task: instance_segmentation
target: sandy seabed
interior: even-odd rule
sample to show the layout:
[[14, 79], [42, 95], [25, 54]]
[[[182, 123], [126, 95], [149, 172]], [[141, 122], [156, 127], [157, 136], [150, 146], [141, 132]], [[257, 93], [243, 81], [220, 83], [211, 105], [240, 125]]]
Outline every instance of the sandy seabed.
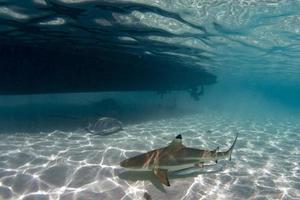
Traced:
[[[283, 120], [267, 119], [262, 120], [233, 118], [215, 113], [204, 113], [169, 119], [150, 121], [144, 123], [127, 125], [123, 131], [107, 136], [99, 136], [88, 134], [81, 130], [70, 132], [57, 131], [49, 133], [32, 134], [26, 133], [0, 134], [0, 199], [41, 200], [68, 200], [167, 199], [254, 199], [258, 200], [269, 199], [300, 199], [300, 124], [287, 119]], [[129, 157], [157, 148], [165, 146], [178, 134], [182, 134], [184, 145], [196, 148], [214, 149], [219, 145], [221, 150], [226, 150], [231, 144], [237, 131], [239, 134], [239, 138], [232, 156], [232, 161], [219, 161], [217, 165], [203, 169], [197, 169], [170, 174], [171, 187], [162, 186], [151, 173], [131, 172], [121, 168], [119, 162]]]

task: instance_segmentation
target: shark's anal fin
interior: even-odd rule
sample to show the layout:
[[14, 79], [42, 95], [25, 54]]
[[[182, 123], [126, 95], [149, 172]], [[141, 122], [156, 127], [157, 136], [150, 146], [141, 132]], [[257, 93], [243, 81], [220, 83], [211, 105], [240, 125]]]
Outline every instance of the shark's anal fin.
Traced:
[[157, 168], [156, 167], [153, 171], [155, 176], [157, 176], [162, 184], [163, 184], [167, 186], [171, 186], [170, 185], [168, 178], [168, 171], [166, 170], [161, 169]]
[[202, 162], [198, 162], [200, 163], [196, 163], [195, 166], [196, 167], [203, 168], [204, 167], [204, 163]]

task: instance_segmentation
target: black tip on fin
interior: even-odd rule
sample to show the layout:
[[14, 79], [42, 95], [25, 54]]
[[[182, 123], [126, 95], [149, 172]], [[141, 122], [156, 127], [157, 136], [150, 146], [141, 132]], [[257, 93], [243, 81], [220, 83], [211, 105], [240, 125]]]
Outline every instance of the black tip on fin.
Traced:
[[176, 136], [176, 139], [182, 139], [182, 138], [181, 134], [180, 134]]

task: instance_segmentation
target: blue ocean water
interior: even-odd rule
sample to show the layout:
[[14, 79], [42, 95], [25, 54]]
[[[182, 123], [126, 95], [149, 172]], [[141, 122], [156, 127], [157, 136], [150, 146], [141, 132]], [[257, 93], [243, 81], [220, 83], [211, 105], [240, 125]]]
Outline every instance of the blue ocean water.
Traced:
[[[155, 1], [139, 0], [122, 1], [70, 0], [0, 0], [0, 199], [40, 200], [173, 199], [272, 199], [295, 200], [300, 198], [300, 26], [300, 2], [291, 0], [159, 0]], [[213, 150], [218, 146], [225, 151], [231, 144], [237, 132], [239, 136], [230, 160], [224, 159], [209, 167], [189, 169], [183, 172], [169, 174], [171, 187], [162, 186], [152, 172], [139, 173], [124, 169], [118, 164], [125, 159], [155, 149], [167, 146], [178, 134], [182, 135], [183, 144], [189, 147]], [[102, 117], [113, 117], [123, 122], [123, 130], [109, 135], [95, 135], [85, 130], [87, 126]]]

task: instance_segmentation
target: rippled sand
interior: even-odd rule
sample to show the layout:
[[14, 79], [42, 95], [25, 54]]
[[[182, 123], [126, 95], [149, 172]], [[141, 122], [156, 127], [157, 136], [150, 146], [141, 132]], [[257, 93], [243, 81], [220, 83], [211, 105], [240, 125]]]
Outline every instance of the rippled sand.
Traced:
[[[71, 200], [152, 199], [300, 199], [300, 125], [287, 120], [283, 121], [268, 119], [264, 121], [254, 120], [239, 120], [214, 114], [200, 114], [178, 118], [161, 120], [126, 126], [124, 131], [105, 137], [87, 134], [79, 130], [71, 133], [57, 131], [52, 133], [30, 134], [21, 133], [13, 134], [0, 133], [0, 199], [46, 200], [51, 199]], [[184, 145], [192, 147], [212, 149], [219, 145], [222, 150], [227, 149], [231, 144], [237, 131], [240, 133], [238, 141], [232, 157], [232, 161], [221, 161], [215, 166], [202, 170], [196, 170], [171, 175], [170, 179], [171, 187], [162, 187], [151, 173], [137, 173], [129, 172], [119, 167], [119, 162], [127, 157], [156, 148], [164, 146], [170, 142], [178, 133], [182, 133]]]

